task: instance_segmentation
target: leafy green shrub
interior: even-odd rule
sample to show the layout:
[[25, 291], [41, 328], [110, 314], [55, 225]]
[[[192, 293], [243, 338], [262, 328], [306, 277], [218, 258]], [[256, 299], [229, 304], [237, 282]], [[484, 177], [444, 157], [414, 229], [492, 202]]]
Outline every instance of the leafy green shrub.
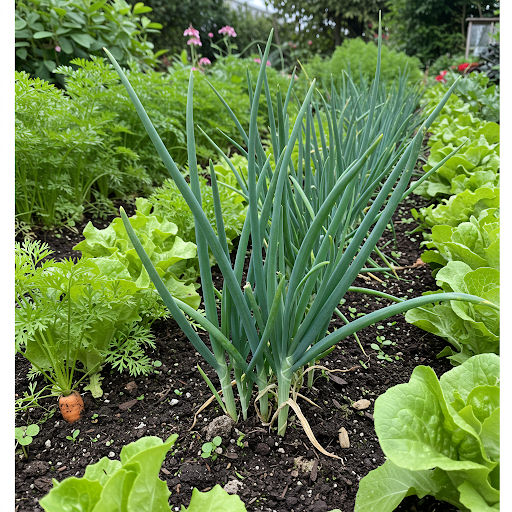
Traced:
[[490, 353], [473, 357], [460, 366], [442, 375], [439, 380], [431, 367], [420, 366], [415, 368], [408, 383], [394, 386], [376, 399], [374, 412], [376, 433], [387, 460], [383, 465], [372, 471], [361, 480], [356, 498], [355, 512], [377, 511], [392, 512], [407, 495], [431, 495], [464, 511], [479, 512], [499, 510], [500, 422], [499, 357]]
[[[153, 436], [145, 437], [122, 447], [119, 460], [114, 460], [104, 457], [98, 462], [87, 466], [83, 478], [69, 477], [60, 482], [52, 478], [53, 488], [39, 503], [46, 512], [61, 512], [64, 507], [96, 512], [120, 510], [124, 503], [123, 510], [151, 511], [158, 510], [164, 512], [172, 510], [167, 500], [170, 495], [166, 482], [158, 478], [159, 472], [166, 455], [178, 438], [178, 434], [173, 434], [164, 442], [160, 438]], [[188, 508], [181, 506], [181, 512], [201, 512], [205, 511], [246, 512], [245, 507], [238, 496], [232, 496], [217, 485], [208, 492], [200, 492], [196, 489], [193, 490], [192, 497]]]
[[[409, 310], [405, 316], [406, 321], [422, 329], [444, 338], [456, 349], [456, 353], [449, 347], [445, 348], [437, 357], [447, 356], [454, 365], [462, 363], [474, 354], [491, 353], [499, 353], [499, 312], [486, 306], [451, 301]], [[496, 306], [499, 306], [500, 271], [494, 268], [481, 267], [474, 270], [466, 263], [462, 261], [449, 261], [446, 266], [439, 270], [436, 275], [436, 285], [441, 287], [443, 292], [457, 292], [474, 294], [488, 301]], [[424, 296], [441, 292], [426, 292]]]
[[[56, 393], [74, 389], [75, 372], [80, 372], [90, 379], [89, 388], [94, 396], [102, 396], [99, 373], [104, 362], [111, 362], [121, 371], [127, 367], [131, 375], [148, 374], [152, 369], [149, 358], [145, 355], [143, 349], [144, 345], [155, 346], [149, 326], [156, 317], [166, 315], [158, 304], [155, 292], [149, 292], [138, 286], [127, 276], [119, 273], [119, 277], [107, 277], [93, 261], [81, 259], [75, 262], [70, 259], [59, 262], [42, 260], [52, 254], [47, 245], [36, 241], [15, 245], [15, 319], [16, 349], [52, 384]], [[144, 319], [139, 313], [144, 307], [152, 311], [152, 317]], [[81, 362], [82, 368], [77, 368], [77, 362]]]
[[[195, 309], [199, 308], [200, 298], [195, 289], [195, 285], [198, 275], [194, 265], [197, 251], [196, 245], [191, 242], [185, 242], [177, 235], [178, 231], [176, 224], [153, 215], [147, 216], [137, 210], [135, 215], [130, 218], [130, 223], [137, 233], [159, 274], [168, 288], [172, 290], [173, 296], [183, 301]], [[119, 216], [106, 229], [96, 229], [90, 221], [83, 232], [85, 239], [74, 247], [75, 250], [80, 250], [84, 259], [93, 261], [101, 270], [104, 275], [119, 277], [121, 273], [128, 274], [137, 287], [155, 289], [146, 271], [139, 259]]]
[[470, 266], [474, 271], [480, 267], [491, 267], [499, 270], [499, 215], [497, 209], [489, 209], [481, 212], [478, 218], [471, 216], [468, 222], [464, 222], [455, 227], [444, 225], [434, 225], [431, 234], [427, 236], [428, 241], [423, 243], [429, 248], [435, 248], [435, 251], [425, 251], [420, 258], [434, 268], [442, 267], [449, 261], [462, 261]]
[[46, 80], [55, 81], [51, 74], [58, 65], [69, 65], [74, 58], [87, 58], [91, 55], [102, 56], [104, 46], [125, 66], [132, 59], [146, 69], [156, 65], [157, 59], [165, 50], [154, 53], [152, 43], [147, 40], [147, 34], [158, 33], [163, 25], [153, 22], [143, 14], [153, 10], [140, 1], [133, 8], [124, 0], [111, 0], [96, 2], [89, 0], [26, 0], [16, 2], [15, 43], [16, 49], [16, 70], [25, 71], [32, 75]]
[[[337, 47], [330, 59], [322, 60], [319, 56], [304, 66], [310, 79], [319, 78], [329, 87], [331, 80], [331, 72], [337, 86], [341, 84], [341, 72], [350, 68], [352, 77], [355, 83], [360, 83], [360, 73], [365, 80], [374, 77], [377, 61], [378, 46], [371, 42], [367, 43], [359, 38], [351, 38], [344, 41], [341, 45]], [[419, 60], [414, 57], [408, 57], [402, 52], [396, 52], [383, 44], [382, 49], [381, 81], [390, 83], [402, 73], [407, 66], [409, 73], [408, 82], [411, 84], [421, 80], [423, 75], [420, 69], [421, 64]]]

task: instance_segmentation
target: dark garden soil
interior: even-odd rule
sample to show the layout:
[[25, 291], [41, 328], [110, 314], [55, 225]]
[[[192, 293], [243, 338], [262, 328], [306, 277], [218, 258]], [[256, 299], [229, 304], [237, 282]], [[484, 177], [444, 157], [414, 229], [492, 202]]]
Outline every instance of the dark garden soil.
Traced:
[[[375, 399], [393, 385], [407, 382], [415, 366], [428, 364], [440, 375], [451, 368], [449, 361], [435, 357], [447, 345], [443, 340], [406, 323], [402, 314], [358, 332], [366, 357], [352, 336], [340, 342], [332, 353], [320, 363], [328, 368], [346, 370], [328, 377], [317, 370], [312, 388], [304, 387], [300, 392], [315, 403], [317, 408], [299, 397], [299, 404], [319, 443], [342, 460], [327, 457], [313, 448], [300, 423], [291, 413], [285, 438], [278, 437], [275, 429], [263, 426], [251, 406], [247, 421], [238, 421], [230, 435], [222, 436], [223, 453], [214, 461], [199, 457], [205, 439], [205, 427], [223, 413], [215, 401], [197, 416], [197, 422], [192, 429], [195, 411], [212, 395], [196, 368], [198, 362], [218, 388], [218, 381], [214, 372], [210, 371], [172, 319], [153, 323], [157, 346], [147, 354], [162, 364], [152, 376], [135, 378], [112, 371], [107, 366], [102, 370], [104, 396], [95, 400], [88, 391], [83, 393], [86, 410], [84, 417], [71, 426], [63, 421], [52, 398], [42, 400], [41, 404], [54, 413], [42, 426], [30, 447], [28, 460], [16, 453], [16, 511], [41, 511], [38, 501], [52, 488], [51, 478], [61, 480], [70, 476], [82, 477], [87, 466], [105, 456], [118, 459], [122, 446], [145, 436], [158, 436], [164, 439], [176, 432], [180, 437], [165, 459], [160, 474], [172, 493], [169, 500], [173, 510], [180, 510], [182, 504], [188, 506], [193, 486], [204, 492], [217, 484], [223, 486], [234, 479], [240, 483], [237, 493], [249, 511], [323, 512], [338, 508], [343, 512], [353, 512], [359, 480], [385, 461], [374, 430], [373, 409]], [[415, 297], [437, 288], [427, 265], [416, 266], [397, 271], [400, 280], [376, 275], [383, 283], [369, 277], [357, 279], [355, 285], [374, 288], [401, 297]], [[410, 208], [426, 205], [423, 200], [414, 195], [411, 200], [402, 204], [394, 217], [398, 248], [391, 244], [384, 250], [388, 256], [391, 250], [400, 252], [399, 265], [412, 267], [421, 254], [421, 234], [406, 234], [417, 225], [410, 221]], [[36, 232], [37, 237], [49, 243], [56, 259], [80, 255], [72, 247], [81, 240], [84, 225], [78, 226], [78, 234], [66, 231], [58, 238], [52, 233]], [[370, 312], [390, 304], [388, 300], [348, 292], [342, 311], [347, 315]], [[404, 511], [453, 511], [457, 509], [428, 497], [422, 500], [410, 496], [396, 510]], [[27, 390], [29, 365], [18, 355], [16, 361], [16, 392], [19, 397]], [[379, 360], [371, 346], [378, 336], [383, 336], [394, 343], [385, 349], [392, 362]], [[35, 422], [48, 413], [40, 407], [16, 417], [17, 426]], [[350, 448], [341, 449], [338, 436], [340, 426], [348, 431]], [[362, 399], [370, 400], [369, 408], [357, 411], [351, 404]], [[217, 268], [212, 267], [215, 284], [223, 280]], [[74, 443], [67, 439], [76, 428], [81, 431]], [[98, 227], [105, 227], [111, 219], [93, 223]], [[341, 326], [341, 320], [334, 316], [332, 327]], [[385, 232], [382, 243], [390, 239], [391, 233]]]

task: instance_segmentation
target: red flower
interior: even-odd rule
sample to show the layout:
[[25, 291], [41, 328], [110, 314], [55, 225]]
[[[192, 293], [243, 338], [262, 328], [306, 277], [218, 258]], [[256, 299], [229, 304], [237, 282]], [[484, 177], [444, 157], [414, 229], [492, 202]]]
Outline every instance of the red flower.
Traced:
[[470, 64], [468, 63], [462, 63], [464, 64], [460, 64], [457, 69], [458, 69], [459, 72], [463, 72], [464, 70], [470, 66]]
[[435, 79], [435, 80], [440, 82], [442, 83], [446, 83], [446, 79], [441, 75], [438, 75]]
[[443, 77], [449, 72], [446, 70], [444, 70], [440, 72], [440, 76]]

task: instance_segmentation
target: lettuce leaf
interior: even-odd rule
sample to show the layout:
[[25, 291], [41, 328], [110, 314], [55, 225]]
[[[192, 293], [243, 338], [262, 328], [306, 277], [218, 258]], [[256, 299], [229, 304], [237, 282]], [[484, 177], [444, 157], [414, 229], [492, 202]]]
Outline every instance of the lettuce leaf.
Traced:
[[[462, 363], [470, 354], [499, 353], [499, 313], [495, 310], [485, 306], [452, 301], [450, 303], [434, 304], [409, 310], [405, 315], [406, 322], [413, 324], [422, 329], [447, 339], [452, 346], [461, 353], [462, 357], [455, 356], [452, 351], [444, 351], [437, 356], [448, 355], [453, 364]], [[466, 263], [459, 261], [451, 261], [436, 274], [437, 285], [445, 292], [461, 292], [477, 295], [499, 306], [499, 290], [500, 274], [497, 269], [484, 267], [473, 270]]]
[[474, 191], [468, 190], [452, 196], [442, 204], [429, 206], [420, 210], [421, 218], [429, 228], [439, 224], [455, 227], [462, 222], [468, 222], [471, 216], [479, 217], [480, 213], [485, 210], [499, 207], [499, 187], [482, 187]]
[[188, 508], [185, 508], [182, 504], [181, 512], [246, 512], [246, 507], [237, 495], [230, 495], [219, 486], [221, 485], [215, 485], [209, 492], [201, 492], [196, 488], [193, 489], [191, 500]]
[[114, 461], [104, 457], [97, 463], [87, 467], [83, 478], [69, 477], [59, 484], [55, 479], [53, 489], [39, 502], [46, 512], [60, 512], [64, 510], [75, 512], [126, 512], [130, 511], [151, 512], [163, 512], [172, 511], [167, 501], [170, 494], [166, 483], [158, 478], [162, 463], [168, 451], [174, 444], [179, 435], [173, 434], [164, 443], [160, 438], [151, 436], [142, 438], [121, 448], [120, 461]]
[[433, 226], [431, 234], [426, 236], [430, 239], [424, 243], [427, 247], [436, 249], [438, 251], [425, 251], [421, 257], [424, 262], [443, 266], [449, 261], [462, 261], [466, 263], [474, 270], [480, 267], [489, 267], [499, 269], [499, 249], [500, 243], [498, 209], [489, 209], [481, 212], [478, 218], [471, 216], [468, 222], [464, 222], [455, 227], [444, 225]]
[[375, 405], [375, 429], [387, 460], [385, 464], [362, 479], [356, 498], [356, 511], [375, 510], [386, 512], [394, 510], [404, 497], [413, 494], [422, 497], [427, 494], [448, 502], [463, 510], [478, 512], [485, 510], [497, 510], [499, 506], [499, 490], [496, 486], [495, 474], [499, 469], [499, 419], [499, 357], [493, 354], [481, 354], [473, 357], [460, 366], [446, 373], [438, 380], [431, 367], [419, 366], [415, 368], [408, 383], [392, 387], [377, 399]]
[[[130, 217], [130, 221], [146, 251], [160, 276], [176, 298], [186, 303], [195, 309], [199, 308], [200, 298], [196, 290], [195, 282], [198, 276], [198, 271], [193, 267], [196, 260], [197, 247], [191, 242], [185, 242], [177, 235], [178, 231], [177, 225], [154, 215], [149, 216], [137, 211], [135, 215]], [[145, 289], [154, 290], [154, 286], [136, 253], [120, 218], [113, 219], [111, 224], [105, 229], [96, 229], [90, 221], [83, 232], [85, 239], [73, 248], [82, 251], [83, 257], [93, 259], [109, 277], [114, 275], [120, 279], [134, 282], [138, 289]], [[127, 273], [120, 267], [119, 263], [126, 269]]]

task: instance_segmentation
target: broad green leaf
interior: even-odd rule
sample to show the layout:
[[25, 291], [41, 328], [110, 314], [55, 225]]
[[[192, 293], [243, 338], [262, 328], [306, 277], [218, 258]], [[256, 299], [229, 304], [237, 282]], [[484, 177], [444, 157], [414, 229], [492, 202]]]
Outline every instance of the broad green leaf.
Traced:
[[59, 36], [58, 41], [59, 45], [60, 45], [62, 50], [64, 53], [69, 54], [73, 53], [73, 46], [69, 39], [63, 36]]
[[500, 408], [496, 408], [482, 423], [482, 427], [480, 435], [487, 457], [493, 461], [500, 461]]
[[460, 502], [472, 512], [495, 512], [500, 510], [499, 503], [495, 503], [491, 506], [487, 503], [483, 497], [474, 487], [471, 482], [465, 481], [458, 488], [460, 495]]
[[141, 471], [135, 480], [128, 501], [128, 511], [140, 511], [155, 512], [169, 510], [167, 501], [170, 494], [165, 483], [159, 480], [158, 477], [162, 463], [169, 449], [172, 447], [178, 436], [174, 433], [164, 444], [160, 438], [154, 437], [146, 437], [123, 447], [121, 451], [120, 458], [123, 465], [130, 464], [137, 461], [141, 466]]
[[17, 50], [16, 51], [16, 57], [17, 55], [20, 59], [25, 60], [28, 54], [26, 49], [25, 48], [21, 48]]
[[94, 512], [127, 512], [127, 506], [130, 492], [137, 476], [140, 472], [140, 464], [136, 463], [126, 466], [116, 471], [105, 483], [100, 499], [96, 505]]
[[15, 22], [15, 29], [16, 31], [24, 29], [27, 25], [27, 23], [25, 20], [21, 19], [17, 19]]
[[55, 35], [51, 32], [45, 31], [38, 31], [33, 34], [33, 38], [36, 39], [40, 39], [45, 38], [52, 37]]
[[483, 385], [485, 386], [476, 386], [467, 397], [467, 404], [472, 407], [475, 416], [482, 424], [485, 419], [491, 415], [493, 411], [499, 408], [500, 402], [500, 388], [496, 386]]
[[88, 49], [96, 40], [89, 35], [90, 34], [82, 33], [73, 33], [69, 35], [76, 43]]
[[440, 499], [444, 498], [445, 500], [457, 505], [458, 492], [444, 472], [440, 471], [424, 470], [413, 471], [396, 466], [388, 459], [384, 464], [376, 469], [371, 471], [360, 481], [355, 503], [354, 512], [366, 512], [370, 511], [393, 512], [406, 496], [415, 495], [421, 498], [428, 494]]
[[492, 354], [481, 354], [473, 357], [463, 365], [453, 369], [443, 374], [440, 379], [440, 384], [444, 394], [449, 402], [454, 400], [456, 391], [461, 396], [463, 401], [467, 402], [468, 397], [474, 388], [478, 386], [499, 386], [500, 362], [499, 356]]
[[100, 498], [103, 488], [101, 484], [97, 481], [91, 481], [85, 478], [69, 477], [51, 490], [48, 495], [42, 498], [39, 503], [46, 512], [92, 512]]
[[443, 469], [476, 469], [480, 466], [470, 461], [459, 461], [457, 447], [452, 441], [452, 429], [456, 428], [454, 420], [449, 413], [439, 382], [433, 370], [429, 367], [420, 366], [415, 368], [408, 383], [395, 386], [389, 389], [375, 401], [375, 429], [384, 454], [396, 465], [408, 469], [418, 470], [439, 467]]
[[219, 485], [215, 485], [209, 492], [201, 492], [196, 488], [193, 489], [192, 496], [188, 508], [185, 508], [182, 504], [181, 512], [246, 512], [245, 506], [237, 495], [230, 495]]

